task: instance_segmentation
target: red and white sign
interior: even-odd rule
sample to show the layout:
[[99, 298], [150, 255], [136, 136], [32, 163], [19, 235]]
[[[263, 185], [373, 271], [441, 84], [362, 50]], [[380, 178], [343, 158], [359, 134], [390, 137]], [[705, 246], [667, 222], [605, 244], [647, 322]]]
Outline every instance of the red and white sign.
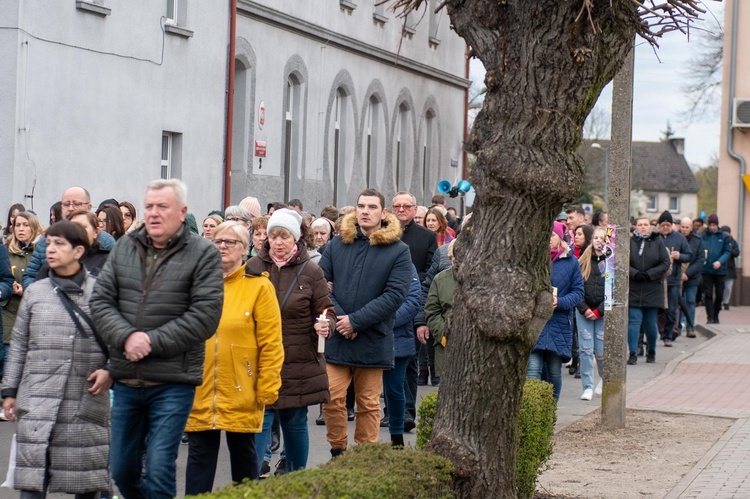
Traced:
[[254, 155], [258, 157], [266, 157], [266, 141], [257, 141], [256, 139], [254, 149]]
[[265, 122], [265, 106], [264, 101], [261, 101], [259, 105], [258, 114], [258, 125], [260, 130], [262, 130], [264, 126]]

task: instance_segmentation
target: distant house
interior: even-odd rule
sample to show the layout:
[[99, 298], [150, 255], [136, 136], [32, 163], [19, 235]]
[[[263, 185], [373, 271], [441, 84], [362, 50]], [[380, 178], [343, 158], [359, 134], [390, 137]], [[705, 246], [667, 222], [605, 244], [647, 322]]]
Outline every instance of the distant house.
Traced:
[[[669, 209], [675, 219], [687, 217], [693, 218], [697, 216], [697, 194], [699, 189], [695, 177], [684, 156], [684, 138], [674, 138], [658, 142], [647, 142], [633, 141], [632, 146], [632, 157], [633, 167], [631, 175], [631, 213], [657, 217], [659, 213]], [[586, 174], [587, 192], [598, 193], [604, 198], [610, 140], [585, 140], [582, 146], [582, 155], [586, 164]]]

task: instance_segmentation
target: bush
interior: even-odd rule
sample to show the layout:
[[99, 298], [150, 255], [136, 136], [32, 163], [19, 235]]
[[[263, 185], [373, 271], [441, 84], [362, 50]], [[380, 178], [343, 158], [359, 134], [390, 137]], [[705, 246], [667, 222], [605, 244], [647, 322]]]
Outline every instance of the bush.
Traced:
[[416, 447], [418, 449], [423, 449], [429, 441], [432, 433], [436, 412], [438, 392], [433, 392], [421, 397], [417, 413], [418, 417]]
[[230, 486], [211, 494], [205, 494], [194, 497], [219, 499], [312, 498], [337, 498], [380, 499], [385, 497], [414, 498], [453, 498], [450, 483], [453, 467], [449, 461], [432, 453], [410, 449], [393, 450], [390, 444], [365, 444], [351, 448], [341, 456], [318, 468], [302, 470], [261, 481], [246, 482], [236, 486]]
[[552, 439], [556, 417], [556, 403], [553, 397], [552, 384], [535, 379], [527, 379], [524, 386], [518, 421], [517, 432], [516, 480], [518, 498], [533, 498], [537, 476], [542, 466], [551, 456], [553, 448]]
[[[556, 416], [556, 403], [552, 395], [552, 385], [536, 379], [527, 379], [524, 386], [517, 427], [516, 481], [519, 498], [531, 498], [534, 494], [536, 479], [542, 465], [548, 460], [552, 453], [552, 438]], [[418, 410], [417, 449], [423, 449], [429, 441], [433, 429], [437, 400], [437, 392], [423, 396]]]

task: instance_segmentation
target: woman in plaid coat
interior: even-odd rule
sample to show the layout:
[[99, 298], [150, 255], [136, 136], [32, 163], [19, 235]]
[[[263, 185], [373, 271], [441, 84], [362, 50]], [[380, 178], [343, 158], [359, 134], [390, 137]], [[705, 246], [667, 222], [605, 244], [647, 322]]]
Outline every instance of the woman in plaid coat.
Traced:
[[[109, 489], [109, 389], [111, 380], [106, 370], [107, 356], [81, 313], [88, 315], [88, 304], [95, 282], [79, 261], [89, 247], [88, 237], [82, 226], [62, 220], [47, 230], [47, 260], [52, 270], [49, 278], [38, 281], [25, 290], [13, 330], [11, 347], [1, 392], [6, 416], [12, 421], [17, 420], [17, 452], [14, 488], [21, 490], [21, 499], [44, 498], [47, 492], [75, 493], [77, 499], [93, 499], [97, 493]], [[68, 313], [68, 308], [76, 313], [77, 321]], [[73, 305], [65, 306], [65, 295]]]

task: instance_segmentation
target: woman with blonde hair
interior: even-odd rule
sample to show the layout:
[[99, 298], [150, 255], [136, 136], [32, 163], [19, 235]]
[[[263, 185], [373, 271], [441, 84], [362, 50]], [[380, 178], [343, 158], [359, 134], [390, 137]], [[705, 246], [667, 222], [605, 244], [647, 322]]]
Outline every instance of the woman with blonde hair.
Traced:
[[34, 251], [35, 245], [39, 239], [44, 236], [44, 231], [38, 219], [34, 214], [25, 211], [18, 213], [15, 217], [13, 229], [6, 241], [10, 263], [10, 270], [14, 277], [13, 294], [2, 303], [3, 345], [0, 355], [0, 361], [4, 366], [9, 346], [13, 327], [23, 295], [22, 277]]
[[[606, 258], [605, 245], [606, 229], [602, 227], [596, 227], [591, 238], [591, 243], [583, 252], [579, 259], [582, 277], [584, 281], [584, 298], [576, 307], [576, 321], [578, 338], [581, 380], [583, 387], [582, 400], [591, 400], [594, 394], [601, 395], [602, 387], [601, 377], [603, 366], [604, 305], [605, 292], [604, 287], [604, 277], [606, 270]], [[593, 369], [595, 357], [600, 380], [594, 390], [594, 376]]]
[[237, 483], [258, 477], [258, 461], [255, 446], [255, 434], [261, 431], [265, 406], [276, 402], [281, 384], [280, 374], [284, 357], [281, 334], [281, 321], [275, 289], [265, 274], [249, 271], [243, 262], [249, 246], [249, 234], [244, 225], [232, 220], [219, 225], [214, 232], [213, 243], [220, 250], [224, 280], [224, 299], [221, 319], [215, 334], [206, 341], [203, 383], [197, 388], [193, 406], [186, 427], [189, 447], [186, 474], [186, 495], [212, 492], [218, 459], [221, 431], [225, 432], [230, 455], [231, 479]]
[[203, 222], [202, 227], [203, 231], [202, 233], [202, 237], [210, 239], [213, 239], [214, 234], [217, 227], [223, 223], [224, 221], [219, 215], [213, 214], [206, 217]]

